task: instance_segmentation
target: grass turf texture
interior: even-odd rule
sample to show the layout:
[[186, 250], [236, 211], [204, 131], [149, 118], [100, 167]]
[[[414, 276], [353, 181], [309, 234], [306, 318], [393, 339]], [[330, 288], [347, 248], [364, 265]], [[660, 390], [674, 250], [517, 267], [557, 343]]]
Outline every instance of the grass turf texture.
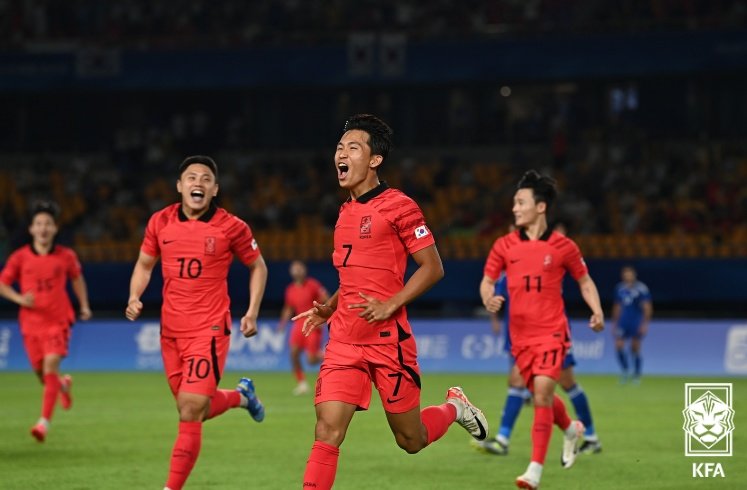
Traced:
[[[646, 377], [641, 386], [619, 386], [616, 378], [608, 376], [580, 376], [588, 395], [604, 450], [598, 455], [581, 455], [572, 469], [563, 471], [559, 464], [561, 433], [555, 428], [541, 488], [576, 489], [610, 489], [633, 488], [659, 489], [746, 488], [747, 466], [742, 463], [747, 452], [747, 379], [697, 379]], [[0, 373], [0, 489], [104, 489], [163, 488], [178, 419], [162, 374], [75, 373], [74, 406], [69, 413], [58, 408], [46, 443], [38, 444], [28, 433], [38, 414], [42, 389], [31, 373]], [[443, 439], [416, 455], [406, 455], [394, 442], [376, 394], [370, 410], [355, 415], [342, 448], [335, 489], [482, 489], [513, 488], [513, 479], [523, 471], [529, 461], [532, 408], [524, 408], [515, 429], [509, 457], [480, 454], [470, 447], [467, 432], [454, 425]], [[186, 489], [299, 489], [313, 437], [314, 415], [311, 396], [295, 397], [290, 394], [294, 384], [290, 373], [267, 373], [254, 376], [259, 394], [268, 409], [265, 421], [257, 425], [244, 410], [233, 410], [205, 424], [201, 454]], [[684, 382], [729, 381], [734, 382], [734, 457], [688, 458], [684, 456], [682, 417]], [[505, 375], [424, 374], [423, 405], [442, 403], [448, 386], [461, 384], [472, 401], [488, 414], [492, 436], [497, 429], [506, 386]], [[692, 462], [721, 462], [727, 478], [692, 478]], [[229, 388], [239, 375], [226, 373], [221, 386]]]

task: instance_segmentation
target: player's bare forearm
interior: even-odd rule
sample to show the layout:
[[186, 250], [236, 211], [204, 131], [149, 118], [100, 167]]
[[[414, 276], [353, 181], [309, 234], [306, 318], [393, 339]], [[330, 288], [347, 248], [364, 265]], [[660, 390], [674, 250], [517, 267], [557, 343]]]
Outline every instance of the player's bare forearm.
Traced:
[[88, 298], [87, 287], [86, 282], [82, 274], [71, 281], [73, 290], [78, 300], [80, 308], [80, 315], [82, 320], [88, 320], [92, 315]]
[[419, 267], [409, 279], [401, 290], [385, 302], [391, 314], [399, 308], [410, 303], [430, 289], [440, 280], [444, 277], [444, 271], [442, 262], [435, 245], [432, 245], [411, 255]]
[[347, 308], [361, 310], [358, 316], [368, 321], [369, 323], [388, 319], [393, 313], [403, 306], [408, 304], [428, 290], [444, 276], [443, 266], [435, 245], [431, 245], [411, 255], [419, 267], [399, 292], [384, 301], [359, 291], [362, 302], [355, 304], [349, 304]]
[[140, 298], [145, 290], [150, 281], [153, 269], [158, 258], [148, 255], [141, 251], [134, 268], [130, 283], [130, 292], [127, 307], [125, 313], [127, 318], [131, 321], [137, 319], [142, 311], [143, 306]]
[[330, 310], [334, 312], [337, 308], [338, 302], [339, 288], [327, 299], [328, 300], [322, 303], [327, 306]]
[[19, 305], [21, 301], [21, 296], [14, 288], [3, 283], [0, 283], [0, 296], [1, 296], [10, 301]]
[[260, 256], [249, 266], [250, 270], [250, 276], [249, 289], [250, 297], [249, 306], [245, 315], [255, 319], [258, 317], [260, 305], [264, 295], [268, 274], [266, 264], [262, 256]]
[[495, 313], [499, 311], [505, 299], [501, 296], [495, 294], [495, 285], [496, 281], [485, 274], [480, 284], [480, 294], [483, 304], [489, 313]]
[[579, 285], [582, 296], [592, 312], [592, 315], [590, 321], [590, 327], [595, 331], [601, 331], [604, 327], [604, 316], [597, 287], [591, 277], [587, 274], [579, 279]]
[[240, 322], [240, 330], [245, 337], [251, 337], [257, 334], [257, 318], [259, 314], [259, 310], [264, 294], [267, 278], [267, 267], [261, 254], [254, 262], [249, 265], [250, 271], [249, 291], [250, 295], [249, 307]]

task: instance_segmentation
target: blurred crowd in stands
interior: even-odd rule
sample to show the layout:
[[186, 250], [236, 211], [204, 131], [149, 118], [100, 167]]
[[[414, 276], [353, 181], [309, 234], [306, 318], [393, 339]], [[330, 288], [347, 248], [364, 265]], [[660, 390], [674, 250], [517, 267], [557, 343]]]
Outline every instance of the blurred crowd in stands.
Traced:
[[[332, 157], [342, 121], [355, 112], [376, 112], [394, 127], [396, 149], [381, 171], [382, 178], [414, 197], [424, 210], [445, 258], [483, 258], [495, 237], [508, 228], [514, 186], [525, 169], [536, 168], [559, 179], [561, 197], [552, 220], [563, 222], [591, 257], [674, 256], [688, 257], [747, 256], [747, 110], [747, 77], [740, 71], [732, 77], [685, 75], [660, 78], [642, 76], [628, 80], [591, 80], [527, 83], [399, 85], [328, 87], [261, 87], [183, 91], [19, 91], [0, 94], [0, 259], [25, 238], [28, 206], [37, 198], [52, 198], [63, 206], [61, 241], [74, 245], [85, 260], [132, 260], [137, 252], [145, 222], [152, 212], [176, 200], [176, 166], [188, 154], [207, 153], [216, 157], [220, 166], [221, 204], [251, 224], [268, 259], [328, 259], [339, 205], [347, 197], [338, 189]], [[84, 0], [0, 0], [0, 50], [4, 52], [97, 46], [139, 49], [316, 45], [347, 40], [351, 34], [371, 31], [403, 33], [412, 41], [576, 33], [739, 28], [747, 21], [747, 0], [472, 0], [454, 1], [377, 0], [258, 0], [254, 1]]]
[[[608, 143], [599, 141], [580, 147], [560, 166], [541, 150], [532, 156], [498, 147], [477, 152], [465, 150], [401, 150], [382, 168], [381, 177], [415, 198], [424, 210], [445, 258], [482, 258], [497, 235], [505, 232], [511, 220], [511, 199], [520, 173], [533, 166], [558, 178], [561, 195], [552, 219], [563, 222], [591, 257], [652, 256], [747, 256], [747, 154], [742, 147], [722, 143], [705, 145], [684, 141]], [[178, 199], [175, 189], [176, 167], [184, 155], [146, 140], [116, 147], [112, 154], [67, 155], [19, 157], [0, 171], [1, 242], [7, 247], [16, 246], [25, 236], [27, 206], [37, 197], [53, 198], [63, 206], [61, 239], [76, 246], [85, 260], [131, 260], [137, 252], [146, 220], [152, 212]], [[220, 165], [221, 205], [245, 219], [254, 229], [266, 256], [271, 259], [327, 259], [331, 250], [331, 236], [340, 203], [347, 197], [337, 188], [331, 148], [325, 152], [264, 153], [250, 154], [225, 152], [215, 155]], [[117, 165], [125, 152], [137, 152], [143, 163], [139, 168]]]
[[207, 0], [126, 0], [111, 2], [96, 0], [1, 0], [0, 5], [0, 49], [41, 47], [45, 45], [104, 46], [143, 48], [309, 45], [343, 41], [352, 33], [377, 31], [406, 33], [411, 41], [478, 38], [507, 34], [515, 35], [554, 32], [634, 32], [658, 29], [702, 29], [742, 27], [747, 16], [747, 2], [743, 0], [627, 0], [612, 2], [604, 0], [465, 0], [458, 2], [447, 0], [362, 0], [355, 2], [340, 0], [222, 0], [218, 2]]

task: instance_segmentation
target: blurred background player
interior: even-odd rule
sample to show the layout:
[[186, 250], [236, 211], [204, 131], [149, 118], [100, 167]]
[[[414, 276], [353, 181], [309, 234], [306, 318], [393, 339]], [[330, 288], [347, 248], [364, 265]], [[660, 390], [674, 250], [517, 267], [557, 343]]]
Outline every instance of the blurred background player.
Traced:
[[506, 272], [509, 295], [512, 302], [510, 313], [512, 352], [523, 380], [533, 394], [535, 414], [532, 430], [532, 456], [527, 470], [515, 480], [519, 488], [537, 489], [539, 485], [554, 423], [565, 432], [560, 465], [569, 469], [575, 461], [578, 441], [583, 433], [583, 423], [569, 419], [564, 403], [554, 392], [570, 342], [570, 335], [562, 294], [562, 280], [567, 270], [578, 283], [584, 300], [592, 311], [589, 326], [596, 332], [604, 328], [604, 318], [597, 289], [591, 277], [578, 247], [573, 241], [549, 228], [546, 217], [557, 195], [555, 181], [530, 169], [524, 174], [517, 187], [512, 210], [518, 230], [496, 240], [487, 259], [479, 293], [488, 312], [498, 312], [507, 298], [495, 294], [495, 284], [502, 272]]
[[636, 270], [631, 266], [624, 266], [621, 271], [622, 280], [615, 288], [612, 316], [613, 324], [613, 331], [616, 341], [615, 345], [618, 359], [622, 371], [621, 382], [626, 383], [629, 379], [629, 362], [625, 347], [626, 341], [630, 340], [630, 348], [633, 360], [632, 382], [638, 384], [640, 380], [642, 365], [641, 347], [642, 341], [647, 333], [649, 324], [653, 313], [652, 299], [648, 287], [642, 282], [638, 280]]
[[[31, 430], [31, 434], [41, 443], [45, 440], [58, 396], [63, 409], [69, 409], [72, 404], [72, 379], [69, 375], [59, 376], [60, 361], [67, 356], [71, 329], [75, 316], [66, 288], [69, 279], [80, 306], [80, 320], [89, 320], [92, 315], [88, 300], [87, 288], [77, 256], [73, 250], [55, 243], [59, 207], [53, 202], [37, 202], [32, 208], [29, 230], [31, 242], [12, 253], [0, 275], [0, 295], [20, 306], [19, 322], [25, 348], [33, 369], [44, 386], [41, 417]], [[11, 286], [18, 282], [18, 292]]]
[[[498, 455], [507, 455], [509, 450], [510, 438], [516, 421], [523, 405], [531, 399], [531, 394], [527, 389], [511, 353], [511, 347], [509, 323], [510, 300], [508, 294], [506, 275], [502, 274], [500, 280], [496, 283], [495, 294], [505, 298], [502, 308], [503, 322], [497, 313], [489, 313], [493, 332], [498, 335], [503, 331], [504, 339], [504, 350], [509, 358], [508, 392], [504, 403], [499, 430], [494, 437], [484, 441], [470, 441], [474, 446], [488, 453]], [[576, 364], [571, 345], [563, 363], [559, 384], [568, 395], [573, 405], [578, 418], [585, 426], [584, 440], [579, 449], [580, 453], [600, 453], [602, 447], [594, 428], [590, 407], [585, 391], [576, 381], [573, 368]], [[552, 228], [561, 235], [567, 235], [567, 229], [563, 223], [559, 222]], [[513, 232], [516, 228], [511, 224], [508, 232]]]
[[231, 408], [244, 407], [258, 423], [264, 419], [264, 408], [254, 393], [254, 385], [250, 379], [242, 378], [236, 390], [217, 389], [228, 353], [231, 330], [230, 300], [227, 289], [228, 270], [235, 255], [251, 270], [249, 286], [250, 299], [248, 308], [240, 323], [241, 332], [247, 337], [257, 334], [256, 322], [267, 279], [267, 269], [251, 229], [245, 222], [216, 205], [213, 201], [219, 190], [217, 165], [211, 157], [199, 155], [186, 158], [180, 165], [176, 186], [182, 200], [153, 214], [148, 223], [139, 256], [132, 275], [126, 317], [132, 321], [140, 316], [143, 306], [140, 299], [150, 280], [153, 268], [160, 256], [164, 280], [161, 322], [161, 349], [165, 373], [172, 393], [176, 400], [180, 420], [177, 438], [173, 449], [166, 490], [181, 490], [200, 453], [203, 421], [219, 416]]
[[[284, 296], [284, 304], [277, 329], [283, 332], [291, 317], [313, 308], [313, 302], [324, 303], [328, 300], [329, 295], [325, 288], [316, 279], [307, 276], [307, 268], [304, 262], [296, 260], [291, 263], [289, 273], [293, 281], [287, 286]], [[305, 350], [307, 362], [313, 365], [318, 364], [322, 358], [321, 346], [322, 338], [322, 329], [316, 329], [310, 333], [308, 337], [303, 335], [302, 331], [304, 319], [298, 319], [293, 324], [289, 337], [290, 353], [292, 368], [297, 384], [293, 391], [294, 395], [300, 395], [308, 392], [308, 384], [305, 377], [301, 360], [301, 353]]]
[[[317, 383], [315, 400], [316, 414], [315, 439], [304, 474], [303, 488], [331, 489], [336, 476], [339, 450], [356, 410], [367, 410], [370, 403], [372, 383], [376, 386], [391, 430], [399, 447], [413, 455], [442, 437], [454, 421], [460, 423], [474, 438], [486, 439], [488, 427], [482, 412], [471, 404], [458, 386], [447, 390], [446, 403], [420, 409], [421, 384], [415, 341], [404, 307], [428, 290], [443, 277], [444, 271], [433, 236], [417, 203], [403, 193], [379, 181], [378, 169], [390, 152], [392, 131], [386, 123], [373, 115], [360, 114], [349, 117], [335, 153], [334, 160], [339, 186], [350, 192], [350, 197], [341, 207], [334, 233], [333, 263], [339, 274], [339, 288], [326, 304], [313, 303], [315, 307], [295, 317], [305, 319], [304, 334], [329, 322], [330, 336]], [[405, 284], [404, 277], [408, 256], [412, 256], [418, 267]]]

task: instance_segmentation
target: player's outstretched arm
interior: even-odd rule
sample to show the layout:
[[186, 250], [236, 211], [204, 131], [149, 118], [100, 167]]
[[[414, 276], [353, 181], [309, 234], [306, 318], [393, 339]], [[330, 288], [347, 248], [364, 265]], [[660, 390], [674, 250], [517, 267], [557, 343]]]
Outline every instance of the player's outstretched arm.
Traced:
[[0, 296], [1, 296], [18, 305], [23, 307], [32, 308], [34, 305], [34, 298], [33, 293], [29, 292], [22, 294], [17, 291], [12, 287], [4, 283], [0, 283]]
[[312, 331], [325, 323], [331, 316], [337, 308], [338, 297], [339, 289], [329, 299], [326, 303], [322, 304], [317, 301], [313, 301], [313, 306], [308, 310], [298, 314], [291, 319], [294, 321], [298, 319], [305, 318], [305, 321], [302, 328], [302, 332], [304, 336], [308, 336]]
[[267, 265], [261, 255], [249, 265], [250, 273], [250, 278], [249, 287], [250, 297], [249, 306], [246, 313], [241, 320], [240, 327], [242, 334], [246, 337], [250, 337], [257, 334], [257, 321], [260, 305], [264, 295], [267, 279]]
[[133, 321], [139, 317], [142, 311], [143, 306], [140, 298], [150, 281], [153, 269], [158, 259], [141, 251], [134, 268], [130, 283], [130, 293], [126, 310], [126, 318]]
[[91, 311], [88, 299], [87, 286], [83, 275], [82, 274], [71, 281], [72, 288], [80, 306], [80, 319], [84, 321], [89, 320], [92, 316], [92, 311]]
[[410, 303], [423, 294], [444, 277], [444, 271], [442, 261], [435, 245], [431, 245], [412, 254], [418, 268], [400, 291], [384, 302], [361, 292], [359, 294], [365, 302], [348, 305], [349, 309], [361, 309], [359, 316], [371, 322], [385, 320], [401, 307]]
[[582, 296], [592, 312], [589, 325], [596, 333], [604, 329], [604, 316], [598, 291], [596, 286], [590, 275], [587, 274], [578, 279], [579, 286]]
[[495, 287], [496, 281], [485, 274], [479, 287], [480, 294], [483, 304], [489, 313], [495, 313], [499, 311], [506, 299], [503, 296], [495, 294]]

